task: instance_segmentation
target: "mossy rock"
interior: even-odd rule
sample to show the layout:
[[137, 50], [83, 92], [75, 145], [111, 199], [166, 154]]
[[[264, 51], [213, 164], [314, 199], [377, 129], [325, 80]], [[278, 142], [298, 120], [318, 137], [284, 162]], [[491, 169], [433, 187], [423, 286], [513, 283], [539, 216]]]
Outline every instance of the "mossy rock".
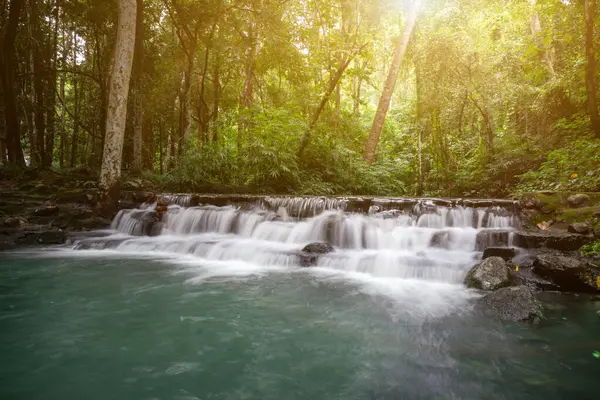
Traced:
[[594, 192], [589, 192], [583, 193], [590, 197], [590, 203], [587, 207], [573, 208], [569, 207], [568, 198], [579, 192], [535, 192], [522, 194], [520, 197], [522, 204], [530, 209], [534, 208], [538, 210], [540, 214], [535, 215], [531, 218], [530, 222], [534, 225], [544, 222], [554, 221], [554, 223], [563, 224], [565, 229], [568, 224], [584, 222], [590, 223], [594, 229], [600, 230], [600, 220], [597, 216], [600, 212], [600, 193]]

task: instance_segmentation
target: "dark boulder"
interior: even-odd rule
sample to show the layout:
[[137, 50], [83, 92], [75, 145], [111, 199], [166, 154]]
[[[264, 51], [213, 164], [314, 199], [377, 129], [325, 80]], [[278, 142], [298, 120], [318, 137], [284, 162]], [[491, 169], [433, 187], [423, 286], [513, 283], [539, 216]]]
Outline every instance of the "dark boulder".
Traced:
[[589, 205], [591, 199], [590, 198], [587, 194], [575, 194], [568, 197], [567, 200], [568, 203], [571, 208], [577, 208], [584, 207]]
[[568, 226], [568, 232], [572, 233], [581, 234], [587, 234], [591, 232], [591, 227], [586, 223], [573, 223]]
[[491, 311], [502, 319], [507, 321], [520, 322], [536, 322], [543, 318], [543, 311], [541, 306], [535, 297], [532, 289], [526, 286], [516, 286], [503, 288], [488, 294], [483, 298], [483, 303], [487, 309]]
[[537, 248], [546, 247], [552, 249], [564, 251], [574, 251], [579, 249], [580, 247], [593, 241], [593, 237], [579, 234], [567, 233], [541, 232], [529, 231], [520, 231], [514, 233], [514, 245], [523, 248]]
[[521, 267], [517, 268], [514, 266], [509, 268], [510, 280], [510, 286], [527, 286], [535, 290], [552, 291], [556, 291], [560, 288], [552, 282], [533, 273], [532, 267]]
[[507, 247], [489, 247], [484, 250], [482, 259], [486, 259], [492, 257], [498, 257], [502, 258], [507, 261], [510, 261], [515, 255], [515, 249]]
[[540, 276], [551, 280], [563, 291], [585, 292], [592, 293], [600, 292], [600, 288], [598, 284], [598, 280], [600, 276], [600, 269], [584, 259], [556, 254], [547, 253], [538, 255], [534, 261], [533, 266], [533, 272]]
[[330, 253], [336, 251], [331, 244], [322, 242], [315, 242], [307, 245], [302, 249], [299, 256], [300, 260], [300, 265], [303, 267], [308, 267], [316, 265], [319, 255]]
[[499, 257], [490, 257], [475, 265], [471, 269], [468, 273], [465, 279], [465, 283], [467, 287], [485, 290], [494, 290], [508, 285], [510, 281], [508, 268], [505, 261]]

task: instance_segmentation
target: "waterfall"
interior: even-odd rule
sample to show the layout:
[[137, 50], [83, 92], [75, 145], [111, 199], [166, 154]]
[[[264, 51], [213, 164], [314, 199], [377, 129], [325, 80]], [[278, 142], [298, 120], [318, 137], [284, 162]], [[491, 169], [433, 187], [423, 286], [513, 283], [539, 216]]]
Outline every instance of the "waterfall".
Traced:
[[[267, 266], [297, 266], [301, 264], [302, 248], [310, 242], [328, 242], [337, 250], [318, 257], [316, 267], [368, 274], [374, 276], [428, 280], [453, 283], [460, 282], [468, 269], [480, 255], [484, 248], [491, 245], [508, 245], [519, 222], [512, 202], [466, 202], [437, 199], [365, 199], [309, 197], [266, 197], [252, 200], [247, 198], [229, 204], [220, 200], [220, 205], [202, 205], [191, 196], [179, 195], [158, 196], [156, 203], [142, 205], [139, 209], [121, 210], [112, 223], [113, 235], [101, 237], [85, 237], [74, 244], [75, 249], [111, 249], [118, 252], [169, 253], [196, 257], [201, 260], [226, 261], [238, 261]], [[170, 204], [165, 212], [157, 209], [157, 204]], [[358, 209], [364, 212], [350, 212]]]

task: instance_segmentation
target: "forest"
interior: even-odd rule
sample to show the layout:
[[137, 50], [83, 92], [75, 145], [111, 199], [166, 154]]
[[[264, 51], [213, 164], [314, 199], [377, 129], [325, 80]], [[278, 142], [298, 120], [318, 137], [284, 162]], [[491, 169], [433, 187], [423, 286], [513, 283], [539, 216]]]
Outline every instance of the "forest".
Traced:
[[29, 168], [64, 172], [85, 169], [98, 176], [104, 191], [135, 182], [175, 191], [411, 196], [507, 196], [513, 193], [541, 190], [600, 191], [600, 117], [598, 111], [597, 59], [600, 49], [596, 0], [19, 0], [3, 0], [0, 9], [0, 163], [6, 175]]

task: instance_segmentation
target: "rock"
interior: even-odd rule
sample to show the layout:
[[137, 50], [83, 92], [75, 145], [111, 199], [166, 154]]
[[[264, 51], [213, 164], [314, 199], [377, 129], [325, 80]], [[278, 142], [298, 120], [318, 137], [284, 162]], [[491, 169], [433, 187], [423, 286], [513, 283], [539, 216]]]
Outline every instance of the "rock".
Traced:
[[34, 210], [33, 214], [36, 216], [53, 216], [58, 215], [59, 211], [59, 209], [57, 205], [53, 204], [48, 204]]
[[508, 268], [505, 261], [499, 257], [490, 257], [475, 265], [471, 269], [468, 273], [465, 279], [465, 284], [470, 288], [474, 288], [486, 290], [494, 290], [508, 285], [510, 280]]
[[507, 261], [510, 261], [515, 255], [515, 249], [506, 247], [489, 247], [484, 250], [482, 259], [486, 259], [492, 257], [498, 257], [502, 258]]
[[560, 288], [552, 282], [548, 280], [538, 276], [532, 272], [532, 267], [522, 267], [517, 270], [513, 267], [514, 268], [509, 268], [510, 280], [511, 286], [521, 286], [523, 285], [531, 288], [535, 290], [552, 291], [556, 291]]
[[0, 236], [0, 251], [10, 250], [16, 248], [16, 245], [12, 238], [11, 238], [7, 236]]
[[520, 207], [524, 209], [539, 209], [541, 205], [541, 201], [538, 197], [534, 196], [529, 196], [523, 198], [519, 201]]
[[496, 247], [507, 246], [509, 242], [510, 231], [492, 230], [482, 230], [477, 233], [476, 240], [476, 251], [483, 251], [489, 247]]
[[116, 226], [125, 233], [136, 236], [149, 236], [157, 230], [153, 230], [153, 226], [160, 221], [157, 212], [153, 210], [125, 209], [118, 212], [114, 220]]
[[440, 248], [444, 248], [444, 249], [448, 248], [449, 241], [450, 235], [448, 231], [439, 231], [434, 233], [430, 241], [429, 246], [429, 247]]
[[575, 251], [582, 247], [583, 245], [588, 244], [594, 241], [593, 237], [584, 235], [576, 234], [565, 234], [567, 235], [555, 236], [551, 236], [546, 243], [546, 246], [551, 249], [554, 249], [564, 251]]
[[514, 233], [514, 237], [513, 244], [517, 247], [526, 248], [528, 249], [546, 247], [553, 249], [564, 251], [573, 251], [577, 250], [584, 245], [590, 243], [594, 240], [592, 236], [588, 236], [570, 233], [557, 233], [545, 231], [544, 232], [526, 231], [519, 231]]
[[54, 192], [54, 189], [51, 187], [42, 183], [38, 184], [31, 190], [35, 193], [40, 194], [50, 194]]
[[597, 284], [597, 280], [600, 275], [600, 269], [584, 260], [574, 257], [549, 253], [545, 253], [537, 256], [533, 264], [533, 272], [541, 276], [552, 280], [561, 290], [565, 291], [584, 292], [593, 293], [600, 292], [600, 289]]
[[109, 228], [111, 221], [108, 219], [100, 217], [90, 217], [92, 218], [85, 219], [78, 221], [73, 226], [78, 229], [89, 229], [87, 230], [104, 229]]
[[86, 204], [90, 205], [95, 204], [97, 199], [97, 195], [94, 191], [90, 190], [82, 189], [62, 189], [57, 191], [52, 198], [55, 201], [61, 203], [75, 203]]
[[21, 222], [18, 218], [10, 217], [6, 217], [8, 218], [4, 218], [0, 219], [0, 227], [12, 228], [20, 226]]
[[582, 234], [586, 234], [590, 233], [591, 229], [591, 227], [586, 223], [573, 223], [568, 226], [568, 232], [573, 233]]
[[316, 265], [319, 255], [334, 252], [335, 250], [331, 244], [322, 242], [317, 242], [306, 245], [301, 251], [300, 256], [300, 265], [303, 267], [308, 267]]
[[334, 251], [334, 249], [332, 245], [328, 243], [320, 242], [316, 242], [306, 245], [302, 250], [302, 252], [308, 253], [319, 254], [324, 254], [329, 253]]
[[543, 311], [541, 305], [536, 299], [532, 290], [526, 286], [511, 287], [503, 288], [488, 294], [483, 299], [483, 303], [485, 307], [499, 316], [502, 320], [517, 322], [536, 322], [543, 318]]
[[578, 208], [586, 206], [588, 206], [591, 200], [589, 196], [585, 194], [576, 194], [568, 197], [567, 200], [568, 203], [571, 208]]
[[16, 243], [20, 245], [35, 245], [39, 244], [43, 245], [58, 244], [64, 244], [67, 238], [66, 232], [62, 231], [44, 231], [40, 232], [26, 232], [24, 233], [16, 239]]

